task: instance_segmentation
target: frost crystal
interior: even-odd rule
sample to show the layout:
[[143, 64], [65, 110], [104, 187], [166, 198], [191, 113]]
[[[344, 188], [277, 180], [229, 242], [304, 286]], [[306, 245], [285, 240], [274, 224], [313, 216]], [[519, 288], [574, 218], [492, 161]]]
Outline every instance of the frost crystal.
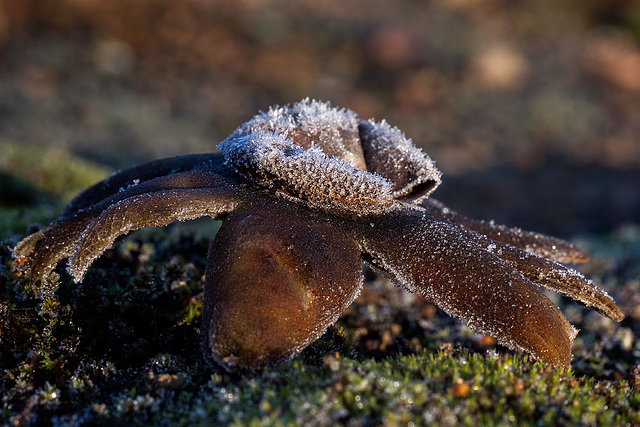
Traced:
[[390, 182], [376, 174], [359, 170], [338, 158], [326, 155], [320, 148], [315, 146], [305, 149], [281, 135], [259, 131], [245, 135], [235, 133], [218, 145], [226, 160], [237, 168], [239, 172], [255, 180], [262, 185], [274, 188], [287, 195], [303, 199], [315, 206], [330, 210], [343, 210], [367, 213], [381, 212], [393, 203]]
[[406, 137], [398, 128], [393, 128], [385, 121], [379, 122], [358, 120], [358, 126], [363, 150], [368, 169], [390, 180], [393, 184], [394, 197], [406, 199], [417, 202], [426, 198], [434, 191], [441, 182], [441, 172], [435, 167], [435, 163], [421, 150], [413, 145], [412, 141]]
[[319, 147], [326, 155], [337, 157], [347, 162], [352, 166], [363, 170], [367, 170], [358, 134], [358, 126], [356, 114], [351, 110], [332, 108], [329, 103], [321, 103], [308, 98], [291, 106], [270, 108], [269, 111], [258, 114], [254, 118], [237, 129], [236, 133], [247, 134], [259, 131], [264, 131], [281, 135], [290, 139], [296, 144], [304, 148]]

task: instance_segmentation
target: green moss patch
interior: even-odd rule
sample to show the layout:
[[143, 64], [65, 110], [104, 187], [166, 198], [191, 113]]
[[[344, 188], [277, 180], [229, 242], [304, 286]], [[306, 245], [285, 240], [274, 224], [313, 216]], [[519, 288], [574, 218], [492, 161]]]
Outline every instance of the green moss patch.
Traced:
[[[32, 284], [14, 272], [9, 248], [16, 240], [5, 241], [0, 248], [0, 361], [2, 368], [0, 417], [11, 422], [50, 423], [198, 425], [207, 424], [266, 425], [299, 424], [377, 424], [500, 425], [521, 424], [564, 425], [629, 424], [640, 423], [640, 394], [633, 388], [640, 350], [636, 335], [638, 320], [633, 313], [619, 325], [565, 300], [556, 301], [581, 331], [576, 343], [573, 370], [553, 369], [498, 346], [489, 338], [477, 334], [424, 301], [402, 291], [367, 271], [367, 289], [334, 327], [293, 361], [263, 372], [229, 374], [212, 365], [200, 350], [199, 338], [202, 286], [207, 247], [216, 227], [199, 228], [198, 224], [140, 231], [117, 245], [95, 263], [82, 284], [74, 284], [60, 266], [44, 285]], [[626, 270], [616, 261], [637, 262], [638, 254], [626, 251], [611, 258], [607, 238], [591, 240], [600, 274], [616, 298], [619, 292], [637, 292], [637, 284], [622, 273]]]
[[69, 201], [80, 191], [107, 177], [111, 173], [110, 169], [83, 159], [63, 150], [46, 147], [37, 147], [0, 141], [0, 197], [0, 206], [11, 206], [29, 204], [40, 196], [65, 202]]

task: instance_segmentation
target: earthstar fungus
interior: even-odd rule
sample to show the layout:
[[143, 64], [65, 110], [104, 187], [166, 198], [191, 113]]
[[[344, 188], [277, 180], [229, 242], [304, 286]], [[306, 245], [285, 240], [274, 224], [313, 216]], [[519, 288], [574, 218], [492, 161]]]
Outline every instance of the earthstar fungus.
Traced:
[[224, 220], [208, 252], [201, 331], [203, 346], [224, 368], [262, 368], [293, 357], [322, 334], [357, 297], [363, 285], [361, 266], [363, 261], [411, 292], [423, 296], [447, 312], [511, 348], [531, 353], [536, 358], [555, 365], [569, 365], [575, 330], [539, 288], [543, 287], [565, 294], [619, 322], [624, 316], [609, 296], [582, 275], [558, 263], [581, 263], [588, 257], [572, 244], [552, 237], [465, 218], [429, 197], [442, 178], [431, 159], [388, 123], [361, 120], [351, 111], [308, 100], [259, 114], [218, 145], [221, 153], [183, 156], [146, 163], [118, 173], [88, 189], [73, 200], [55, 223], [23, 239], [14, 249], [14, 256], [32, 280], [45, 280], [61, 258], [69, 258], [68, 271], [79, 283], [92, 262], [111, 246], [118, 237], [136, 229], [206, 216]]

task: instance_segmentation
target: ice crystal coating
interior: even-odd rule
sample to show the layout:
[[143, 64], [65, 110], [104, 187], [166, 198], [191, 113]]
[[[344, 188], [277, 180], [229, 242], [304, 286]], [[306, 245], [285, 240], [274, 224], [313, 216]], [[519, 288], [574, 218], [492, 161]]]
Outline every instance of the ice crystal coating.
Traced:
[[392, 278], [401, 286], [428, 299], [449, 313], [510, 347], [531, 353], [536, 358], [556, 365], [569, 366], [575, 330], [539, 288], [547, 288], [573, 298], [617, 321], [625, 317], [610, 297], [582, 275], [554, 261], [583, 262], [588, 256], [570, 243], [552, 237], [464, 217], [432, 199], [425, 199], [441, 181], [433, 162], [398, 131], [384, 122], [359, 121], [353, 112], [306, 100], [288, 107], [272, 109], [255, 117], [219, 145], [224, 154], [202, 154], [155, 161], [122, 171], [82, 192], [53, 224], [25, 238], [13, 249], [17, 267], [33, 280], [46, 280], [61, 258], [69, 258], [68, 271], [80, 282], [90, 265], [120, 236], [139, 228], [207, 216], [224, 220], [209, 250], [203, 303], [202, 332], [203, 347], [225, 368], [259, 369], [292, 357], [319, 336], [357, 296], [362, 286], [361, 260]]
[[315, 206], [331, 210], [343, 210], [361, 212], [366, 214], [380, 212], [392, 204], [391, 183], [378, 175], [359, 170], [340, 159], [326, 155], [319, 147], [312, 146], [306, 150], [289, 139], [277, 134], [262, 132], [246, 134], [234, 134], [218, 145], [228, 162], [237, 168], [239, 172], [265, 186], [279, 190], [285, 194], [305, 200]]
[[379, 122], [358, 120], [358, 126], [364, 154], [368, 169], [390, 180], [393, 184], [394, 197], [418, 202], [429, 196], [441, 182], [441, 172], [435, 167], [435, 163], [421, 150], [413, 145], [412, 141], [406, 137], [398, 128], [393, 128], [385, 121]]
[[356, 168], [367, 171], [358, 131], [357, 115], [351, 110], [333, 108], [330, 104], [312, 101], [308, 98], [297, 103], [283, 107], [272, 107], [268, 111], [259, 114], [249, 121], [238, 128], [237, 133], [246, 134], [262, 131], [271, 132], [289, 139], [297, 145], [307, 149], [315, 146], [319, 148], [328, 156], [340, 158]]

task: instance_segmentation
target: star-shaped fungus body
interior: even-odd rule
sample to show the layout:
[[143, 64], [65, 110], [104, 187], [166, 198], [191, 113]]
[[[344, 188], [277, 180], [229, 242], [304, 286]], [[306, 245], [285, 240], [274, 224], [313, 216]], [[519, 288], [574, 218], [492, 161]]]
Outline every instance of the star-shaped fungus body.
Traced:
[[429, 197], [442, 179], [432, 160], [399, 131], [386, 123], [361, 120], [352, 112], [305, 99], [299, 103], [261, 113], [243, 125], [219, 145], [220, 153], [184, 156], [151, 162], [118, 173], [77, 195], [55, 223], [23, 239], [13, 250], [18, 263], [33, 280], [45, 280], [61, 258], [69, 258], [68, 271], [79, 282], [89, 267], [120, 236], [140, 228], [207, 216], [224, 220], [208, 254], [201, 333], [204, 347], [225, 368], [259, 369], [293, 357], [323, 333], [357, 297], [363, 285], [361, 267], [362, 261], [393, 279], [400, 286], [433, 302], [445, 311], [511, 348], [529, 352], [536, 358], [555, 365], [569, 365], [571, 358], [571, 345], [576, 331], [539, 288], [548, 288], [568, 296], [618, 321], [624, 316], [608, 295], [579, 273], [560, 264], [584, 262], [588, 256], [570, 243], [548, 236], [466, 218]]

